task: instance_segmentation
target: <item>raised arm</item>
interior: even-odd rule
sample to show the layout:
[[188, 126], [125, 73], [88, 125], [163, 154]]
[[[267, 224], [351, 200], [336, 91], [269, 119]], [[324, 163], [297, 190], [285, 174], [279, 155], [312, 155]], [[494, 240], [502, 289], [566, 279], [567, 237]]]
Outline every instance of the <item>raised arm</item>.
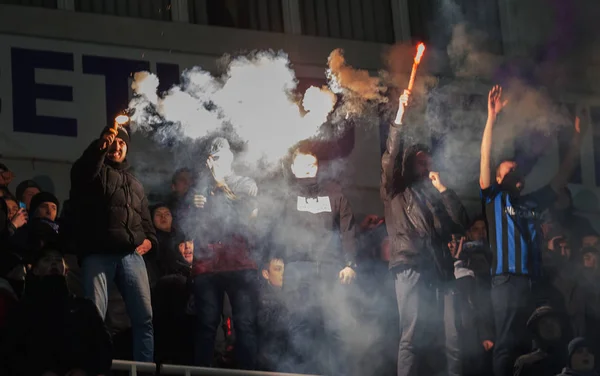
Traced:
[[[382, 199], [386, 200], [388, 198], [396, 191], [403, 189], [402, 183], [395, 181], [400, 178], [395, 172], [399, 167], [400, 169], [403, 162], [399, 160], [398, 155], [402, 149], [400, 140], [401, 124], [393, 123], [390, 126], [386, 144], [386, 149], [382, 157], [381, 193]], [[405, 110], [408, 103], [410, 92], [405, 90], [399, 101], [399, 106], [397, 119], [402, 119]]]
[[80, 158], [75, 162], [71, 170], [71, 182], [73, 186], [86, 183], [92, 180], [99, 173], [104, 162], [105, 157], [109, 147], [114, 141], [116, 134], [114, 130], [111, 128], [103, 134], [101, 138], [92, 142], [84, 152]]
[[575, 132], [570, 144], [567, 154], [562, 162], [556, 175], [550, 183], [552, 188], [556, 193], [560, 193], [561, 191], [567, 184], [579, 162], [581, 139], [583, 132], [584, 134], [588, 127], [587, 119], [584, 119], [583, 128], [579, 117], [575, 117]]
[[493, 134], [493, 128], [497, 118], [497, 116], [507, 103], [507, 101], [502, 101], [502, 88], [496, 84], [490, 91], [488, 97], [488, 115], [487, 120], [483, 134], [481, 145], [480, 174], [480, 189], [486, 189], [490, 187], [494, 178], [492, 175], [491, 162], [491, 153]]

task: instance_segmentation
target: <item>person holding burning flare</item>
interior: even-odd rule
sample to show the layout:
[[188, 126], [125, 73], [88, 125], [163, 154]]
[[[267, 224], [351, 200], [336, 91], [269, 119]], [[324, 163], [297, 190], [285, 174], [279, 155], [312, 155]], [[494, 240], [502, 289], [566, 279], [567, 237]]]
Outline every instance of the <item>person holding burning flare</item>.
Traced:
[[133, 339], [133, 356], [136, 361], [153, 362], [154, 348], [151, 299], [148, 275], [143, 255], [156, 247], [157, 241], [148, 206], [148, 202], [142, 185], [129, 170], [127, 155], [130, 145], [130, 137], [128, 129], [116, 122], [113, 127], [107, 127], [103, 130], [99, 139], [93, 141], [83, 154], [74, 164], [71, 170], [71, 185], [70, 198], [74, 212], [74, 230], [76, 246], [82, 258], [82, 270], [85, 295], [94, 302], [103, 319], [106, 315], [108, 303], [107, 285], [114, 280], [123, 298], [132, 323]]
[[[406, 147], [401, 156], [402, 121], [411, 91], [405, 90], [401, 98], [396, 122], [390, 126], [385, 152], [382, 158], [381, 196], [384, 203], [386, 223], [390, 241], [391, 255], [389, 266], [395, 276], [395, 285], [400, 321], [400, 339], [397, 371], [399, 376], [411, 376], [436, 373], [431, 370], [424, 370], [423, 365], [431, 367], [439, 363], [434, 350], [445, 346], [446, 370], [449, 375], [460, 375], [462, 371], [455, 318], [452, 283], [454, 279], [452, 257], [447, 247], [452, 234], [464, 232], [468, 225], [468, 219], [466, 211], [456, 194], [445, 186], [438, 172], [432, 171], [431, 151], [427, 146], [418, 144]], [[445, 338], [445, 344], [435, 343], [439, 338]]]

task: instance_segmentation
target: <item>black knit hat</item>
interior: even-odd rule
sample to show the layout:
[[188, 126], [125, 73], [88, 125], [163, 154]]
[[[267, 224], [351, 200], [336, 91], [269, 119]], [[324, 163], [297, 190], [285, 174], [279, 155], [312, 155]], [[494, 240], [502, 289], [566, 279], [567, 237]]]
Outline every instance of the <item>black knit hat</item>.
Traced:
[[526, 325], [528, 329], [532, 331], [536, 331], [536, 325], [541, 318], [551, 316], [558, 317], [558, 314], [551, 306], [545, 305], [536, 309], [529, 319]]
[[587, 347], [589, 350], [591, 346], [590, 343], [584, 338], [582, 337], [578, 337], [574, 339], [568, 344], [568, 364], [570, 368], [571, 366], [571, 359], [576, 350], [583, 347]]
[[59, 200], [52, 193], [48, 192], [41, 192], [33, 196], [31, 200], [29, 212], [34, 215], [37, 209], [42, 203], [46, 202], [50, 202], [54, 203], [57, 207], [57, 214], [59, 211]]
[[[131, 137], [128, 129], [124, 127], [119, 125], [117, 128], [118, 134], [117, 132], [116, 138], [119, 138], [123, 140], [127, 146], [128, 150], [130, 146]], [[107, 126], [103, 130], [101, 134], [102, 135], [108, 132], [111, 127]]]
[[41, 191], [41, 188], [35, 181], [31, 180], [25, 180], [18, 184], [15, 192], [18, 200], [21, 201], [24, 193], [26, 189], [31, 188], [36, 188]]

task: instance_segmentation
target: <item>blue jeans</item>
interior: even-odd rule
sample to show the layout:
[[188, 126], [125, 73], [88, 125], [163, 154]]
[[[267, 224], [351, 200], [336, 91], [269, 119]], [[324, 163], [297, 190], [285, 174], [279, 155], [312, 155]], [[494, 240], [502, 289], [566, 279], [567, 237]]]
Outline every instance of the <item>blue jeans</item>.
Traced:
[[256, 319], [258, 296], [258, 274], [256, 270], [244, 270], [240, 271], [198, 274], [194, 279], [193, 291], [197, 315], [197, 323], [194, 361], [196, 366], [210, 367], [213, 360], [216, 335], [223, 311], [223, 304], [224, 294], [227, 293], [232, 307], [233, 319], [233, 327], [235, 331], [235, 358], [238, 366], [244, 369], [254, 369], [257, 355], [257, 344]]
[[[397, 376], [413, 376], [425, 374], [432, 375], [443, 374], [460, 376], [462, 372], [458, 333], [457, 300], [451, 282], [441, 283], [433, 273], [425, 273], [418, 268], [408, 267], [401, 267], [396, 270], [395, 279], [396, 294], [398, 306], [400, 329], [400, 340], [398, 354]], [[443, 354], [442, 361], [439, 357]]]
[[151, 297], [149, 282], [144, 259], [136, 252], [128, 254], [93, 254], [84, 257], [82, 264], [83, 281], [85, 296], [95, 304], [102, 318], [105, 319], [108, 303], [108, 282], [114, 280], [120, 293], [123, 297], [127, 311], [132, 324], [133, 344], [133, 357], [135, 361], [148, 362], [153, 362], [154, 348]]
[[493, 352], [493, 368], [494, 376], [503, 376], [512, 375], [515, 361], [519, 356], [531, 351], [531, 340], [526, 327], [527, 322], [534, 309], [534, 305], [531, 280], [528, 276], [499, 275], [492, 278], [491, 296], [496, 332], [495, 346]]

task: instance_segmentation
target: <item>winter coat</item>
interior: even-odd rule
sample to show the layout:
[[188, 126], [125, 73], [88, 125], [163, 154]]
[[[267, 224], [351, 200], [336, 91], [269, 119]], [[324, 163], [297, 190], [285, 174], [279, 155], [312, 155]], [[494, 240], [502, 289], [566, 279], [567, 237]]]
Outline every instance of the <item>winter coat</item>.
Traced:
[[416, 145], [406, 148], [401, 158], [402, 147], [401, 142], [401, 127], [391, 124], [382, 163], [382, 175], [380, 191], [385, 210], [386, 225], [390, 239], [391, 252], [390, 269], [401, 265], [414, 266], [421, 265], [434, 267], [439, 277], [448, 280], [453, 278], [453, 263], [447, 245], [452, 233], [463, 233], [468, 226], [468, 218], [466, 210], [455, 193], [449, 189], [440, 195], [429, 181], [418, 182], [412, 167], [418, 151], [428, 151], [423, 145]]
[[193, 274], [247, 270], [257, 268], [252, 253], [254, 238], [252, 230], [252, 212], [257, 208], [255, 197], [257, 190], [255, 181], [250, 178], [233, 175], [225, 178], [225, 182], [236, 197], [232, 198], [227, 195], [224, 190], [209, 182], [201, 181], [197, 189], [198, 194], [204, 195], [207, 199], [204, 208], [198, 209], [181, 223], [184, 233], [193, 238], [195, 243], [194, 254]]
[[72, 202], [74, 215], [74, 232], [77, 239], [77, 251], [83, 254], [124, 254], [131, 253], [148, 238], [155, 248], [157, 243], [148, 207], [148, 203], [142, 185], [129, 170], [129, 165], [126, 159], [123, 163], [115, 163], [105, 158], [108, 149], [100, 150], [99, 141], [94, 141], [74, 164], [71, 170], [71, 185], [70, 198]]
[[289, 193], [281, 199], [281, 211], [273, 218], [276, 222], [271, 235], [271, 250], [283, 257], [286, 263], [297, 261], [309, 261], [331, 263], [337, 264], [341, 267], [354, 265], [356, 256], [355, 222], [351, 207], [340, 186], [334, 183], [318, 183], [313, 179], [299, 179], [292, 184]]
[[10, 240], [10, 249], [24, 258], [29, 262], [34, 259], [36, 254], [44, 248], [52, 248], [62, 250], [63, 241], [63, 237], [60, 230], [60, 223], [44, 218], [32, 218], [24, 225], [16, 230]]
[[287, 330], [290, 318], [286, 307], [283, 300], [282, 291], [274, 288], [264, 282], [261, 288], [257, 314], [258, 336], [258, 361], [260, 369], [264, 371], [274, 372], [287, 370], [281, 368], [285, 363], [284, 357], [289, 353], [288, 344], [289, 340]]
[[22, 300], [8, 320], [8, 330], [2, 344], [0, 372], [2, 375], [21, 376], [37, 376], [49, 370], [61, 376], [73, 369], [82, 369], [90, 375], [107, 374], [110, 369], [112, 360], [112, 347], [110, 337], [94, 304], [90, 300], [71, 297], [67, 289], [66, 280], [63, 276], [50, 276], [41, 278], [33, 276], [28, 276]]

